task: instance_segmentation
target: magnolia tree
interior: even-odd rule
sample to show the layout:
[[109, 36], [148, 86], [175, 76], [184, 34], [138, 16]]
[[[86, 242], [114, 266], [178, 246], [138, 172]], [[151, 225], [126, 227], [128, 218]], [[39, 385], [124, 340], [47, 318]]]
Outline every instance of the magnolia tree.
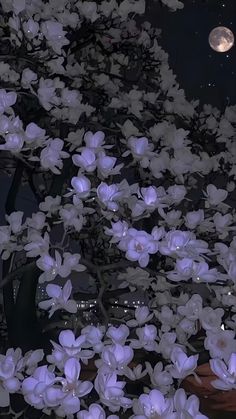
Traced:
[[[234, 138], [236, 119], [236, 106], [228, 106], [222, 114], [210, 105], [200, 107], [198, 101], [187, 101], [168, 65], [168, 56], [158, 44], [160, 32], [138, 16], [145, 12], [144, 0], [105, 1], [43, 0], [0, 0], [1, 43], [0, 48], [0, 127], [1, 171], [10, 176], [11, 183], [5, 204], [5, 223], [0, 228], [0, 247], [3, 273], [1, 284], [7, 340], [0, 356], [0, 407], [12, 417], [41, 417], [46, 416], [84, 419], [125, 418], [206, 419], [199, 411], [199, 398], [184, 391], [182, 381], [192, 374], [199, 383], [196, 368], [207, 361], [216, 377], [212, 384], [216, 389], [228, 391], [236, 388], [236, 284], [236, 251], [234, 198], [236, 169], [236, 151]], [[82, 300], [94, 298], [98, 315], [96, 324], [88, 324], [78, 307], [72, 287], [72, 275], [79, 285], [85, 272], [91, 292], [77, 293]], [[133, 310], [127, 307], [117, 319], [111, 308], [115, 298], [137, 290], [145, 297], [146, 304]], [[17, 201], [22, 185], [27, 183], [35, 199], [36, 211], [27, 217]], [[38, 284], [46, 284], [48, 298], [36, 305], [35, 296]], [[162, 6], [174, 11], [184, 6], [179, 0], [162, 0]], [[51, 333], [47, 325], [53, 326], [59, 318], [60, 329]], [[15, 299], [12, 287], [16, 279], [20, 285]], [[41, 319], [42, 312], [47, 312], [49, 320]], [[62, 287], [57, 284], [60, 278], [64, 283]]]

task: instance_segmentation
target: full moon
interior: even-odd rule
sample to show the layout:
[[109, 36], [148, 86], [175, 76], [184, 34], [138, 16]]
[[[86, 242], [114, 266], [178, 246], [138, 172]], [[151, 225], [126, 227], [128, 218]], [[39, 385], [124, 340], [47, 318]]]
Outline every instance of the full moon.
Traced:
[[218, 26], [220, 27], [216, 27], [210, 32], [208, 40], [210, 45], [212, 49], [218, 52], [226, 52], [231, 49], [234, 44], [234, 35], [232, 31], [228, 28], [223, 26]]

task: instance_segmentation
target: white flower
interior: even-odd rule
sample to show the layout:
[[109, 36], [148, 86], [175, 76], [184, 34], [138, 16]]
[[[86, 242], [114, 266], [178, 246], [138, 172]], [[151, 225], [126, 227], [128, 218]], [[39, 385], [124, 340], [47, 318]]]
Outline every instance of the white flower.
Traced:
[[33, 143], [33, 145], [37, 145], [37, 143], [42, 143], [42, 141], [46, 138], [45, 133], [46, 131], [33, 122], [27, 125], [25, 131], [25, 141], [28, 145], [29, 144]]
[[170, 366], [168, 369], [174, 378], [180, 378], [182, 379], [193, 373], [194, 371], [197, 367], [198, 355], [193, 355], [189, 357], [185, 354], [185, 353], [180, 347], [176, 346], [172, 349], [171, 356], [171, 360], [174, 366]]
[[98, 174], [100, 178], [106, 178], [109, 176], [119, 174], [121, 169], [124, 165], [123, 163], [119, 164], [120, 165], [115, 166], [117, 159], [117, 158], [109, 156], [108, 156], [103, 152], [99, 152], [98, 155], [97, 164]]
[[22, 383], [22, 391], [25, 400], [29, 405], [33, 406], [38, 409], [44, 409], [47, 405], [45, 402], [45, 392], [48, 388], [54, 384], [56, 378], [54, 373], [48, 370], [48, 367], [45, 365], [35, 369], [33, 375], [25, 379]]
[[105, 411], [99, 404], [93, 403], [89, 406], [88, 412], [87, 410], [81, 410], [81, 411], [77, 413], [77, 419], [119, 419], [118, 416], [114, 415], [109, 415], [107, 418]]
[[112, 236], [110, 243], [115, 243], [119, 242], [122, 238], [126, 236], [129, 227], [127, 222], [125, 221], [119, 221], [115, 223], [111, 222], [112, 226], [112, 227], [110, 230], [108, 227], [104, 227], [105, 234]]
[[[96, 153], [97, 152], [102, 150], [104, 145], [105, 144], [104, 139], [105, 139], [105, 135], [102, 131], [98, 131], [94, 133], [93, 133], [90, 131], [89, 131], [85, 133], [84, 137], [84, 141], [86, 145], [86, 147], [90, 149]], [[105, 149], [106, 147], [106, 146], [104, 147]]]
[[142, 14], [145, 12], [145, 1], [143, 0], [138, 0], [134, 2], [129, 0], [123, 0], [120, 4], [118, 9], [118, 13], [121, 18], [125, 20], [128, 18], [129, 13], [133, 13]]
[[63, 149], [64, 143], [62, 139], [56, 138], [57, 139], [52, 139], [47, 141], [47, 146], [41, 151], [40, 156], [40, 162], [41, 166], [45, 169], [49, 169], [55, 174], [60, 174], [60, 170], [57, 169], [62, 169], [63, 165], [62, 158], [68, 158], [70, 155], [66, 152], [61, 150]]
[[115, 184], [109, 185], [104, 182], [102, 182], [97, 188], [97, 194], [98, 198], [103, 204], [107, 206], [108, 209], [113, 211], [117, 211], [119, 207], [117, 203], [113, 201], [118, 199], [121, 195], [121, 194], [117, 185]]
[[113, 412], [120, 410], [120, 407], [129, 408], [132, 406], [132, 401], [124, 396], [123, 388], [125, 387], [125, 381], [117, 381], [117, 375], [115, 372], [111, 373], [105, 373], [101, 372], [100, 374], [99, 371], [95, 380], [94, 386], [99, 396], [101, 401], [104, 405], [109, 407], [109, 409]]
[[85, 336], [86, 338], [85, 342], [83, 342], [83, 347], [86, 348], [92, 347], [95, 352], [95, 353], [99, 353], [102, 351], [104, 344], [102, 340], [104, 334], [103, 327], [96, 327], [92, 325], [88, 325], [81, 330], [81, 335]]
[[113, 343], [117, 343], [121, 345], [124, 345], [130, 332], [128, 327], [125, 325], [120, 325], [119, 327], [111, 326], [108, 329], [106, 333], [106, 336], [111, 339]]
[[57, 54], [61, 54], [61, 48], [66, 45], [69, 44], [69, 40], [65, 37], [66, 32], [64, 31], [63, 30], [63, 26], [60, 22], [52, 21], [49, 20], [47, 21], [42, 22], [41, 27], [41, 31], [45, 37], [47, 39], [48, 43]]
[[185, 389], [179, 388], [176, 392], [174, 396], [174, 404], [177, 414], [176, 418], [179, 419], [208, 419], [207, 416], [203, 415], [199, 412], [199, 399], [194, 395], [192, 395], [187, 398], [186, 394], [184, 390]]
[[22, 365], [22, 354], [20, 348], [14, 350], [11, 348], [7, 350], [6, 355], [0, 354], [0, 407], [5, 407], [10, 405], [9, 393], [13, 393], [18, 392], [21, 386], [20, 379], [19, 381], [20, 376], [19, 371]]
[[21, 211], [15, 211], [8, 215], [5, 216], [7, 221], [10, 225], [10, 226], [12, 233], [16, 234], [21, 232], [23, 228], [22, 221], [24, 213]]
[[57, 212], [60, 207], [61, 199], [62, 198], [58, 195], [55, 197], [49, 196], [45, 197], [45, 201], [41, 202], [39, 205], [40, 210], [46, 212], [47, 212], [48, 217], [49, 216], [54, 213]]
[[6, 90], [2, 89], [0, 89], [0, 113], [4, 113], [6, 109], [7, 109], [15, 104], [17, 99], [17, 94], [14, 92], [8, 92], [7, 94]]
[[36, 37], [38, 33], [39, 29], [39, 24], [33, 19], [31, 18], [27, 21], [23, 22], [23, 29], [25, 34], [27, 38], [32, 39]]
[[160, 336], [160, 340], [158, 346], [158, 352], [162, 354], [162, 355], [165, 359], [169, 359], [173, 348], [175, 347], [176, 335], [176, 333], [172, 332], [166, 332], [168, 333], [164, 333]]
[[66, 311], [70, 313], [76, 313], [77, 311], [77, 305], [76, 301], [68, 298], [70, 297], [72, 290], [72, 285], [70, 280], [68, 280], [65, 284], [63, 288], [57, 285], [53, 284], [48, 284], [46, 287], [46, 291], [48, 295], [51, 299], [39, 302], [38, 306], [42, 309], [46, 310], [50, 307], [49, 314], [49, 319], [54, 313], [54, 312], [60, 309], [64, 309]]
[[212, 386], [220, 390], [227, 390], [236, 389], [236, 353], [232, 353], [227, 363], [227, 365], [223, 360], [219, 359], [210, 359], [210, 365], [211, 369], [215, 375], [219, 378], [211, 382]]
[[160, 391], [155, 389], [151, 390], [149, 394], [142, 394], [136, 402], [134, 403], [133, 408], [134, 414], [133, 419], [137, 418], [138, 419], [144, 418], [151, 419], [156, 417], [162, 419], [175, 419], [175, 415], [173, 413], [173, 404], [170, 399], [166, 399]]
[[163, 366], [162, 362], [158, 362], [153, 369], [151, 365], [149, 362], [145, 362], [145, 365], [147, 369], [147, 371], [150, 377], [151, 382], [154, 387], [158, 389], [163, 393], [161, 394], [166, 394], [170, 388], [170, 386], [173, 382], [173, 379], [170, 373], [163, 368]]
[[[175, 10], [182, 9], [184, 7], [184, 3], [182, 1], [176, 0], [161, 0], [163, 4], [169, 7], [172, 11], [177, 11]], [[195, 419], [199, 419], [201, 418], [197, 418]]]
[[22, 72], [21, 79], [21, 84], [23, 88], [28, 89], [32, 86], [30, 85], [34, 83], [37, 81], [37, 74], [34, 72], [29, 68], [25, 68]]
[[[154, 147], [153, 144], [149, 144], [148, 139], [145, 137], [135, 138], [137, 137], [130, 137], [128, 140], [128, 147], [130, 148], [132, 155], [134, 159], [141, 162], [142, 167], [147, 167], [149, 163], [149, 161], [148, 157], [150, 157], [154, 154], [152, 151]], [[130, 153], [126, 151], [123, 155], [124, 157]]]
[[202, 306], [203, 302], [201, 296], [198, 294], [194, 294], [189, 300], [186, 304], [185, 306], [180, 306], [177, 308], [177, 312], [183, 316], [187, 317], [190, 320], [194, 321], [198, 319], [202, 311]]
[[225, 330], [220, 329], [216, 330], [212, 330], [214, 331], [208, 330], [206, 333], [206, 337], [204, 341], [204, 345], [207, 350], [209, 350], [210, 356], [213, 358], [221, 358], [225, 360], [226, 362], [229, 359], [232, 352], [236, 352], [236, 340], [234, 339], [235, 335], [235, 332], [231, 330]]
[[184, 218], [186, 227], [190, 229], [194, 229], [200, 224], [204, 221], [204, 210], [200, 209], [196, 211], [194, 211], [188, 212]]
[[10, 133], [6, 135], [5, 134], [4, 140], [5, 138], [5, 144], [1, 144], [0, 146], [0, 150], [5, 150], [15, 152], [20, 152], [20, 151], [23, 147], [24, 143], [24, 139], [22, 134], [18, 133]]
[[67, 415], [77, 413], [80, 409], [80, 398], [81, 398], [91, 392], [93, 385], [90, 381], [80, 381], [79, 378], [81, 369], [79, 361], [73, 357], [68, 359], [65, 363], [64, 368], [64, 374], [65, 378], [63, 377], [58, 379], [62, 384], [62, 392], [64, 392], [65, 396], [60, 402], [59, 412]]
[[84, 148], [81, 153], [81, 155], [76, 154], [72, 156], [72, 160], [75, 165], [90, 173], [91, 172], [93, 172], [96, 168], [97, 164], [95, 152], [88, 148]]
[[38, 231], [34, 230], [29, 229], [31, 230], [28, 230], [27, 239], [28, 243], [24, 246], [24, 250], [26, 251], [26, 256], [29, 257], [35, 257], [43, 255], [48, 253], [49, 249], [50, 240], [49, 235], [46, 231], [44, 235], [42, 238], [42, 234]]
[[214, 309], [210, 307], [204, 307], [200, 313], [199, 318], [202, 327], [206, 330], [211, 330], [213, 331], [218, 329], [219, 330], [221, 326], [222, 322], [222, 318], [224, 314], [224, 310], [222, 308], [218, 308]]
[[147, 351], [157, 351], [158, 347], [157, 342], [156, 344], [157, 334], [157, 328], [153, 325], [146, 325], [142, 328], [138, 328], [136, 329], [136, 333], [139, 339], [138, 340], [132, 339], [131, 338], [131, 343], [130, 345], [134, 348], [143, 348]]
[[185, 186], [181, 185], [173, 185], [169, 187], [168, 187], [167, 191], [168, 197], [168, 202], [171, 204], [179, 204], [184, 198], [187, 192]]
[[60, 209], [59, 213], [62, 219], [63, 219], [64, 227], [66, 228], [70, 226], [72, 226], [76, 229], [75, 230], [79, 232], [82, 229], [83, 225], [83, 216], [80, 215], [80, 212], [78, 208], [71, 204], [66, 204]]
[[212, 184], [208, 184], [206, 192], [203, 191], [205, 198], [206, 196], [207, 202], [211, 205], [218, 205], [226, 199], [228, 195], [228, 192], [225, 190], [216, 188], [216, 186]]
[[96, 21], [99, 17], [99, 15], [97, 12], [97, 6], [96, 2], [90, 1], [82, 1], [84, 2], [78, 1], [76, 4], [76, 6], [81, 14], [83, 16], [87, 19], [91, 21], [92, 23]]
[[143, 306], [141, 307], [137, 307], [135, 310], [135, 320], [129, 320], [127, 323], [128, 326], [131, 327], [141, 326], [149, 321], [153, 318], [153, 313], [150, 313], [149, 309], [147, 306]]
[[45, 224], [46, 217], [44, 213], [39, 211], [40, 212], [34, 213], [32, 214], [31, 218], [26, 218], [26, 224], [30, 227], [35, 229], [36, 230], [42, 230]]
[[[102, 372], [103, 370], [103, 365], [107, 365], [111, 371], [115, 369], [118, 374], [118, 371], [122, 371], [122, 369], [128, 365], [132, 360], [134, 355], [134, 353], [133, 349], [129, 346], [124, 346], [120, 344], [116, 343], [115, 344], [107, 346], [105, 346], [102, 352], [101, 357], [100, 361], [95, 361], [97, 366], [100, 366]], [[101, 361], [103, 362], [101, 366]]]
[[193, 240], [193, 236], [191, 232], [178, 230], [172, 230], [167, 233], [164, 239], [160, 242], [159, 246], [159, 250], [161, 254], [166, 255], [171, 255], [177, 252], [177, 253], [182, 251], [187, 245], [192, 238]]
[[128, 260], [133, 261], [138, 261], [142, 268], [147, 266], [149, 262], [149, 254], [153, 254], [157, 253], [158, 249], [158, 241], [154, 240], [152, 235], [144, 231], [139, 231], [131, 227], [128, 231], [126, 236], [119, 242], [118, 247], [120, 249], [126, 251], [125, 255]]

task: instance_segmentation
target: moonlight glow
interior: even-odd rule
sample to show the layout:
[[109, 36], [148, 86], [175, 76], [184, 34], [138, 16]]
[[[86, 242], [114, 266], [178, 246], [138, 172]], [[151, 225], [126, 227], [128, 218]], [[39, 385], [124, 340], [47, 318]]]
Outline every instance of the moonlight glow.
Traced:
[[226, 27], [220, 26], [215, 28], [210, 32], [209, 37], [209, 43], [212, 49], [213, 49], [218, 52], [226, 52], [231, 49], [234, 44], [234, 35], [230, 29]]

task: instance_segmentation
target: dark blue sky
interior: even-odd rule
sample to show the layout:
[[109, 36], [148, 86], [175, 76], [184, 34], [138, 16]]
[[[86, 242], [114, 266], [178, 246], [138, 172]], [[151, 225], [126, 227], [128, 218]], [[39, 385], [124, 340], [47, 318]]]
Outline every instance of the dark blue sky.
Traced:
[[222, 25], [231, 29], [236, 36], [236, 0], [184, 0], [185, 7], [180, 11], [170, 13], [166, 7], [161, 6], [159, 2], [147, 2], [147, 8], [146, 15], [148, 20], [155, 26], [162, 29], [162, 36], [159, 42], [169, 55], [169, 63], [175, 74], [180, 85], [185, 91], [188, 99], [200, 99], [202, 103], [211, 103], [222, 109], [228, 104], [236, 104], [236, 49], [235, 45], [228, 53], [219, 53], [212, 50], [208, 43], [208, 37], [211, 30], [216, 26]]

